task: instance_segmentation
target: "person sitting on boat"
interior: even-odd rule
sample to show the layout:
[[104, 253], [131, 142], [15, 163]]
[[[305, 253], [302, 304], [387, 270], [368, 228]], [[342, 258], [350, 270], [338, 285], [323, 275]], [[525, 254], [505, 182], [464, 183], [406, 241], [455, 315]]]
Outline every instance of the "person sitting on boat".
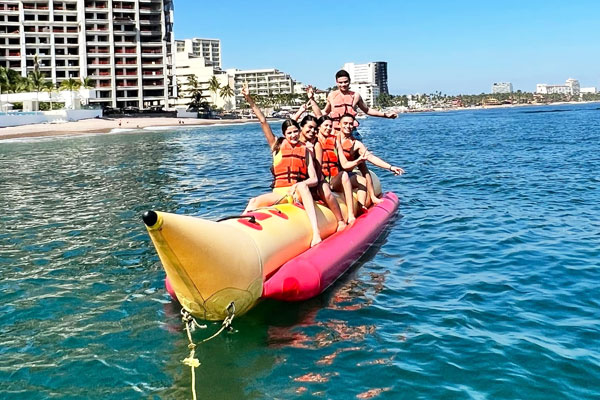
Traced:
[[[343, 192], [347, 211], [347, 224], [350, 225], [354, 223], [355, 219], [355, 215], [353, 203], [352, 186], [348, 172], [341, 168], [337, 147], [338, 138], [333, 133], [333, 121], [327, 116], [321, 116], [318, 120], [318, 140], [315, 146], [315, 155], [316, 163], [320, 168], [321, 173], [331, 190], [339, 192]], [[359, 156], [356, 162], [357, 164], [367, 159], [368, 153]]]
[[[340, 120], [341, 135], [338, 141], [338, 154], [341, 166], [347, 171], [351, 172], [356, 166], [365, 163], [360, 159], [363, 158], [381, 168], [389, 170], [396, 175], [400, 175], [405, 172], [403, 169], [392, 165], [369, 152], [362, 142], [353, 137], [354, 125], [355, 117], [350, 114], [344, 114]], [[351, 180], [353, 187], [358, 188], [357, 195], [359, 205], [365, 206], [367, 195], [367, 181], [365, 176], [351, 173]]]
[[310, 188], [317, 185], [318, 179], [312, 156], [304, 144], [299, 139], [300, 130], [297, 122], [289, 119], [282, 124], [282, 130], [284, 137], [277, 138], [272, 131], [264, 115], [251, 97], [247, 84], [244, 84], [241, 91], [260, 123], [264, 134], [273, 156], [273, 164], [271, 168], [274, 178], [272, 186], [273, 192], [261, 195], [250, 200], [243, 213], [247, 213], [260, 207], [270, 206], [281, 201], [297, 195], [307, 213], [313, 232], [311, 243], [311, 247], [321, 242], [315, 208]]
[[[315, 153], [316, 148], [319, 146], [317, 138], [317, 127], [318, 121], [313, 115], [306, 115], [300, 122], [301, 131], [300, 140], [304, 143], [311, 154], [315, 163], [315, 168], [319, 181], [316, 187], [316, 193], [313, 193], [313, 197], [317, 197], [323, 200], [334, 215], [338, 222], [337, 231], [343, 230], [346, 226], [341, 210], [333, 194], [329, 184], [324, 178], [324, 176], [321, 172], [320, 162], [318, 160]], [[300, 115], [296, 114], [293, 118], [299, 118]]]
[[[385, 113], [368, 107], [359, 93], [350, 90], [350, 76], [348, 72], [342, 69], [337, 72], [335, 76], [338, 89], [331, 92], [328, 96], [325, 108], [322, 111], [314, 99], [314, 90], [309, 86], [307, 93], [314, 112], [316, 116], [327, 115], [333, 120], [333, 125], [336, 135], [340, 136], [340, 122], [342, 115], [349, 114], [356, 118], [358, 108], [368, 115], [373, 116], [393, 119], [397, 117], [397, 113]], [[359, 168], [360, 172], [366, 179], [368, 197], [364, 206], [368, 207], [370, 203], [377, 204], [383, 201], [375, 195], [371, 177], [365, 163], [360, 163]], [[358, 127], [358, 121], [354, 120], [354, 128]]]

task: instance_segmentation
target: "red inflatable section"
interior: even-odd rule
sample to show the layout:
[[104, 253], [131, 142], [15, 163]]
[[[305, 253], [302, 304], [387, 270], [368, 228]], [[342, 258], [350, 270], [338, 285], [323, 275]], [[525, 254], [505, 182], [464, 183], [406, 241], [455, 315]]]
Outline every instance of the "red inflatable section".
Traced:
[[389, 192], [383, 197], [384, 201], [376, 206], [372, 207], [364, 214], [357, 218], [353, 226], [348, 228], [329, 237], [319, 244], [287, 262], [281, 267], [264, 283], [262, 297], [288, 301], [299, 301], [311, 298], [323, 292], [334, 282], [372, 245], [395, 214], [400, 202], [394, 193]]

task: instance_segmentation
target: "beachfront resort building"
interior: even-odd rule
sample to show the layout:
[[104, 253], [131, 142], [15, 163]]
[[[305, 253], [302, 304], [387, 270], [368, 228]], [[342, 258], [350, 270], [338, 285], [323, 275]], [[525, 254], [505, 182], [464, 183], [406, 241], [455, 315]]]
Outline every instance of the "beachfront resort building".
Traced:
[[241, 93], [241, 89], [244, 82], [247, 82], [250, 93], [261, 96], [268, 96], [282, 94], [294, 94], [295, 83], [290, 75], [273, 68], [270, 69], [241, 70], [235, 69], [229, 69], [226, 72], [234, 77], [234, 86], [236, 107], [240, 107], [245, 101]]
[[536, 94], [558, 94], [579, 95], [580, 91], [580, 84], [578, 80], [572, 78], [568, 78], [564, 85], [536, 84]]
[[[192, 100], [192, 93], [194, 81], [197, 85], [197, 89], [201, 89], [202, 100], [216, 108], [220, 108], [227, 111], [232, 110], [235, 106], [235, 102], [233, 96], [229, 96], [221, 89], [228, 86], [233, 90], [234, 82], [234, 77], [221, 69], [216, 65], [217, 61], [209, 55], [198, 53], [195, 39], [176, 40], [177, 48], [175, 56], [176, 91], [177, 95], [171, 100], [171, 105], [177, 108], [186, 108]], [[219, 89], [212, 92], [210, 82], [214, 77], [219, 85]], [[211, 54], [220, 54], [220, 51]]]
[[377, 92], [382, 93], [389, 94], [388, 87], [387, 62], [377, 61], [379, 62], [370, 62], [365, 64], [345, 63], [343, 67], [349, 74], [352, 83], [374, 84], [378, 87]]
[[37, 67], [55, 85], [69, 78], [80, 80], [86, 77], [91, 78], [97, 97], [89, 100], [90, 104], [98, 106], [148, 108], [152, 106], [167, 106], [174, 89], [172, 50], [174, 46], [173, 27], [173, 0], [0, 0], [0, 65], [18, 71], [25, 77]]
[[597, 94], [598, 92], [596, 87], [584, 87], [580, 88], [580, 94]]
[[206, 66], [212, 66], [218, 68], [222, 68], [221, 59], [221, 43], [219, 39], [192, 38], [190, 39], [176, 40], [177, 53], [185, 52], [195, 57], [204, 57]]
[[496, 82], [492, 84], [492, 89], [491, 93], [493, 94], [502, 93], [511, 93], [513, 92], [513, 88], [512, 83], [508, 82]]

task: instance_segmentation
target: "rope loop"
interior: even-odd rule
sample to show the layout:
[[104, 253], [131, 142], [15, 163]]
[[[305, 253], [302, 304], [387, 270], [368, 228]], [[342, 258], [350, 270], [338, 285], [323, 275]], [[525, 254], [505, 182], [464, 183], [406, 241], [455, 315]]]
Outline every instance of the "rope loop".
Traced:
[[182, 318], [188, 339], [188, 348], [190, 352], [189, 356], [182, 361], [183, 364], [190, 367], [192, 380], [191, 384], [192, 388], [192, 396], [193, 400], [197, 399], [196, 393], [195, 372], [195, 368], [199, 367], [201, 364], [195, 356], [195, 350], [198, 345], [206, 342], [216, 337], [226, 329], [229, 331], [233, 331], [232, 323], [235, 313], [235, 305], [233, 301], [226, 307], [227, 317], [223, 320], [221, 328], [213, 335], [201, 341], [197, 344], [193, 343], [191, 332], [197, 327], [204, 329], [207, 325], [199, 325], [193, 316], [186, 310], [182, 308], [180, 313]]

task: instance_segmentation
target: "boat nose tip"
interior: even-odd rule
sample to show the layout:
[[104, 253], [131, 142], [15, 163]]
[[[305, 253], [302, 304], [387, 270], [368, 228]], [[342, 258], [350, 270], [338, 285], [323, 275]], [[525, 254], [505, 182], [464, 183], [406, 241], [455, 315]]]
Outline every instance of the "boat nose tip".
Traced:
[[158, 220], [158, 216], [156, 212], [151, 210], [147, 210], [142, 216], [142, 219], [146, 226], [150, 227], [154, 226], [157, 222]]

